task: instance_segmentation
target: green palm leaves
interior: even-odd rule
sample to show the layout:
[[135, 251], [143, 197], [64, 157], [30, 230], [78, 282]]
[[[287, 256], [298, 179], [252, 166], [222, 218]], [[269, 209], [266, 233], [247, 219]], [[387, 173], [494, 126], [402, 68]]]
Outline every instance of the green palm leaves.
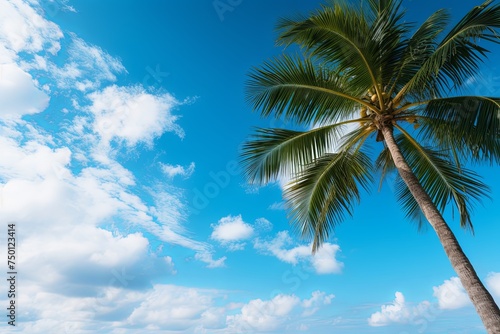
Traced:
[[342, 151], [338, 153], [324, 155], [305, 167], [302, 172], [295, 175], [293, 183], [285, 190], [285, 196], [291, 215], [292, 222], [296, 226], [303, 236], [313, 239], [312, 249], [313, 253], [319, 248], [323, 241], [327, 239], [334, 226], [342, 221], [346, 212], [351, 214], [353, 202], [360, 199], [359, 186], [367, 187], [372, 178], [372, 164], [368, 156], [361, 152]]
[[[284, 194], [292, 221], [302, 235], [313, 240], [313, 250], [317, 249], [346, 214], [350, 214], [363, 189], [368, 189], [378, 169], [384, 175], [395, 168], [390, 155], [385, 148], [379, 154], [366, 145], [374, 139], [384, 139], [380, 130], [389, 128], [396, 133], [396, 142], [415, 175], [439, 210], [444, 211], [450, 204], [458, 210], [462, 227], [471, 227], [470, 210], [471, 204], [487, 194], [487, 189], [477, 175], [461, 166], [468, 161], [500, 161], [500, 98], [477, 96], [456, 96], [451, 93], [457, 88], [464, 88], [467, 81], [476, 74], [487, 53], [484, 42], [500, 43], [496, 30], [500, 27], [500, 6], [487, 1], [471, 10], [453, 27], [445, 32], [449, 16], [444, 10], [437, 11], [418, 27], [404, 21], [400, 0], [366, 0], [360, 7], [342, 1], [322, 8], [308, 17], [298, 20], [280, 20], [278, 44], [299, 46], [302, 54], [295, 56], [284, 55], [268, 61], [251, 72], [247, 88], [248, 102], [264, 116], [287, 119], [310, 130], [258, 129], [244, 147], [242, 155], [246, 173], [251, 182], [265, 184], [285, 175], [291, 180]], [[418, 216], [419, 207], [404, 183], [400, 182], [396, 194], [409, 216]], [[340, 129], [347, 124], [356, 125], [352, 132], [345, 134]]]
[[302, 124], [323, 123], [332, 123], [349, 116], [360, 105], [368, 103], [357, 97], [367, 89], [357, 87], [351, 83], [349, 77], [337, 71], [333, 71], [323, 66], [316, 64], [311, 60], [297, 57], [282, 56], [282, 58], [267, 62], [261, 67], [249, 75], [251, 79], [248, 84], [248, 101], [257, 109], [261, 109], [263, 116], [285, 117]]
[[[401, 134], [397, 136], [396, 141], [412, 170], [439, 210], [443, 211], [450, 205], [459, 212], [460, 226], [473, 230], [470, 214], [470, 208], [472, 203], [487, 195], [488, 187], [481, 182], [477, 174], [472, 171], [459, 167], [451, 161], [447, 154], [428, 147], [423, 147], [405, 131], [401, 129]], [[419, 224], [423, 224], [419, 206], [402, 180], [399, 176], [396, 182], [396, 195], [409, 217], [418, 219]], [[384, 169], [394, 170], [394, 166], [385, 149], [378, 161], [378, 166]]]

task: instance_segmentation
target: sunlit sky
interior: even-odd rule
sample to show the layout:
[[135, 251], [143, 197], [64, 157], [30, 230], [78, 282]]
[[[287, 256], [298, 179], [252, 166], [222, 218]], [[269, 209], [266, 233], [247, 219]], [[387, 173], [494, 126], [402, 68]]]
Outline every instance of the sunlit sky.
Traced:
[[[239, 165], [240, 148], [256, 127], [288, 127], [285, 122], [261, 118], [245, 100], [244, 86], [251, 68], [288, 50], [275, 46], [275, 26], [278, 18], [306, 14], [324, 2], [291, 0], [178, 0], [119, 1], [115, 0], [0, 0], [0, 218], [1, 258], [6, 259], [7, 223], [16, 223], [18, 263], [17, 331], [21, 333], [472, 333], [486, 333], [432, 230], [420, 231], [406, 219], [394, 196], [394, 177], [389, 177], [380, 190], [364, 194], [352, 217], [346, 220], [313, 258], [309, 244], [290, 228], [284, 208], [280, 182], [263, 187], [247, 185]], [[461, 229], [452, 212], [444, 214], [477, 271], [498, 302], [500, 298], [500, 180], [497, 166], [472, 166], [491, 187], [491, 195], [474, 208], [475, 235]], [[500, 96], [500, 47], [489, 45], [492, 52], [477, 77], [469, 78], [468, 94]], [[405, 1], [408, 21], [421, 21], [439, 8], [449, 8], [454, 22], [480, 1]], [[6, 280], [0, 284], [0, 304], [8, 307]], [[0, 332], [13, 330], [2, 316]]]

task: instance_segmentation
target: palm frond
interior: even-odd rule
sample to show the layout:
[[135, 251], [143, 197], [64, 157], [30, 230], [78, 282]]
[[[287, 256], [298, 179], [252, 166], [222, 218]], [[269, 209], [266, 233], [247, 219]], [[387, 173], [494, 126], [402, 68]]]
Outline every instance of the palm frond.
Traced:
[[403, 57], [406, 47], [404, 36], [409, 32], [412, 24], [402, 21], [405, 11], [401, 9], [402, 1], [398, 0], [384, 0], [380, 1], [372, 0], [368, 0], [372, 11], [372, 22], [370, 25], [370, 32], [369, 39], [373, 41], [377, 48], [373, 51], [378, 62], [378, 75], [377, 80], [382, 89], [386, 88], [391, 82], [400, 68], [399, 60]]
[[393, 62], [398, 69], [391, 79], [391, 87], [388, 94], [392, 97], [392, 93], [399, 90], [408, 82], [412, 79], [419, 70], [424, 62], [431, 56], [437, 45], [436, 39], [445, 28], [449, 20], [449, 14], [444, 10], [438, 10], [429, 17], [413, 34], [408, 40], [404, 42], [405, 48], [400, 58], [395, 58]]
[[362, 124], [360, 126], [348, 133], [345, 133], [339, 141], [341, 145], [338, 146], [338, 151], [349, 151], [354, 152], [358, 151], [363, 148], [366, 149], [368, 148], [368, 144], [366, 144], [366, 140], [373, 134], [378, 130], [369, 122], [363, 123], [362, 119], [357, 120]]
[[381, 190], [382, 186], [382, 184], [387, 174], [396, 172], [396, 168], [393, 160], [389, 150], [387, 147], [384, 147], [375, 161], [374, 165], [377, 171], [381, 173], [380, 177], [379, 186], [379, 191]]
[[[394, 175], [394, 179], [391, 185], [391, 189], [393, 189], [397, 198], [402, 204], [410, 221], [415, 222], [419, 231], [423, 230], [427, 227], [424, 223], [426, 220], [417, 202], [413, 196], [407, 196], [411, 194], [399, 173], [398, 173], [388, 147], [384, 147], [384, 148], [376, 159], [375, 164], [376, 169], [381, 172], [379, 187], [380, 191], [383, 182], [388, 174]], [[401, 141], [401, 135], [396, 136], [396, 142]]]
[[302, 173], [295, 178], [291, 186], [285, 190], [286, 205], [289, 210], [292, 223], [304, 237], [313, 239], [313, 253], [327, 239], [334, 227], [343, 220], [345, 213], [351, 214], [352, 206], [360, 198], [359, 185], [366, 189], [372, 177], [371, 171], [372, 165], [368, 156], [360, 151], [354, 154], [348, 151], [343, 151], [339, 153], [327, 154], [307, 166]]
[[357, 97], [363, 93], [365, 89], [357, 89], [349, 83], [350, 78], [335, 72], [329, 71], [323, 68], [319, 68], [310, 60], [297, 57], [284, 56], [267, 62], [259, 69], [254, 69], [250, 74], [250, 79], [247, 85], [247, 99], [253, 105], [254, 109], [261, 109], [262, 116], [266, 117], [272, 115], [278, 118], [283, 116], [287, 119], [291, 119], [298, 123], [307, 124], [331, 122], [341, 119], [347, 119], [352, 112], [363, 105], [371, 107], [367, 102]]
[[451, 30], [436, 47], [410, 81], [398, 92], [397, 100], [407, 94], [416, 94], [423, 96], [441, 95], [453, 88], [461, 88], [468, 78], [474, 75], [478, 71], [480, 63], [484, 60], [488, 51], [477, 43], [481, 40], [500, 43], [500, 39], [494, 30], [500, 27], [500, 5], [493, 5], [492, 1], [488, 0], [481, 5], [475, 7], [464, 16]]
[[[483, 196], [487, 196], [488, 188], [479, 178], [475, 172], [463, 168], [459, 168], [447, 157], [446, 152], [439, 152], [434, 150], [429, 147], [424, 147], [417, 143], [411, 135], [402, 128], [396, 125], [401, 132], [396, 139], [401, 150], [413, 172], [438, 209], [443, 212], [450, 203], [458, 210], [460, 217], [460, 225], [465, 228], [473, 228], [470, 216], [470, 208], [474, 202], [479, 202]], [[409, 217], [415, 216], [417, 210], [420, 210], [408, 188], [404, 184], [400, 184], [397, 195]]]
[[331, 6], [325, 6], [305, 20], [298, 21], [290, 20], [282, 20], [277, 27], [281, 33], [277, 42], [284, 45], [296, 44], [305, 48], [309, 54], [333, 65], [344, 75], [351, 78], [355, 86], [362, 87], [365, 91], [374, 86], [376, 88], [380, 60], [376, 57], [377, 43], [371, 39], [373, 33], [369, 24], [360, 9], [346, 2], [337, 2]]
[[251, 183], [265, 184], [275, 180], [280, 176], [286, 175], [291, 176], [300, 170], [304, 166], [309, 164], [333, 148], [338, 142], [341, 129], [344, 123], [337, 123], [332, 125], [315, 128], [308, 131], [297, 131], [282, 129], [268, 129], [258, 128], [252, 139], [245, 143], [243, 147], [242, 160], [246, 176]]
[[485, 97], [479, 96], [462, 96], [457, 97], [434, 99], [429, 102], [422, 113], [425, 116], [421, 130], [423, 137], [434, 140], [437, 145], [442, 148], [457, 151], [463, 159], [471, 158], [476, 161], [500, 161], [500, 98]]
[[399, 174], [396, 174], [394, 185], [395, 194], [397, 199], [399, 200], [406, 212], [406, 214], [410, 221], [416, 224], [418, 231], [425, 231], [428, 227], [427, 221], [416, 200], [411, 194], [402, 178]]

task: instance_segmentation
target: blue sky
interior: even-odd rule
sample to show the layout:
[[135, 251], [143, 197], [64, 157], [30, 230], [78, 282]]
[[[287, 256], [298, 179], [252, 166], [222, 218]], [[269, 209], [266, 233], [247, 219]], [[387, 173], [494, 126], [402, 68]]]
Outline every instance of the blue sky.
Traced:
[[[22, 333], [464, 333], [485, 333], [432, 230], [418, 232], [397, 205], [390, 177], [382, 188], [363, 197], [352, 218], [347, 218], [314, 258], [308, 245], [289, 228], [279, 183], [260, 188], [246, 184], [238, 164], [239, 148], [256, 127], [287, 127], [285, 122], [260, 118], [245, 101], [244, 87], [249, 69], [284, 51], [274, 45], [276, 19], [306, 13], [318, 7], [321, 1], [292, 1], [206, 0], [194, 1], [0, 0], [0, 218], [6, 232], [7, 222], [16, 222], [18, 242], [18, 331]], [[500, 187], [497, 166], [473, 166], [491, 187], [491, 197], [474, 209], [475, 236], [459, 228], [450, 211], [445, 215], [481, 278], [499, 302], [500, 298], [500, 237]], [[469, 93], [500, 96], [499, 47], [490, 47], [493, 52], [477, 77], [470, 79]], [[420, 21], [439, 8], [449, 8], [455, 20], [479, 2], [427, 1], [404, 1], [409, 20]], [[9, 303], [5, 293], [0, 293], [1, 306]], [[11, 330], [2, 319], [1, 332]], [[3, 245], [6, 233], [0, 235]]]

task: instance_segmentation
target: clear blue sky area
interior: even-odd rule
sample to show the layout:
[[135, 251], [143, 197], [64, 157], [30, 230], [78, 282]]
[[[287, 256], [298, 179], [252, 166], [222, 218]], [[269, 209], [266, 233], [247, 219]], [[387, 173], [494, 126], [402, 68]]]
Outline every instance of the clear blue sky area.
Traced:
[[[249, 71], [271, 57], [298, 50], [275, 46], [277, 19], [306, 14], [319, 7], [322, 1], [274, 0], [99, 1], [95, 0], [0, 0], [0, 203], [1, 239], [4, 246], [8, 222], [16, 224], [18, 264], [16, 330], [2, 317], [0, 332], [41, 333], [470, 333], [486, 333], [432, 229], [421, 231], [405, 217], [395, 198], [393, 177], [389, 177], [380, 190], [364, 193], [358, 206], [313, 258], [309, 244], [289, 227], [279, 182], [261, 188], [247, 184], [239, 165], [240, 148], [257, 127], [289, 127], [284, 121], [261, 118], [245, 100], [245, 86]], [[491, 188], [491, 194], [473, 209], [474, 235], [460, 228], [455, 212], [445, 212], [445, 216], [485, 285], [500, 302], [500, 179], [497, 166], [471, 166]], [[476, 77], [471, 77], [466, 94], [500, 96], [500, 47], [488, 44], [492, 52]], [[454, 22], [480, 1], [405, 1], [406, 20], [420, 22], [439, 8], [448, 8]], [[0, 303], [5, 309], [10, 301], [6, 281], [0, 285]], [[5, 259], [6, 247], [2, 246], [0, 256]]]

